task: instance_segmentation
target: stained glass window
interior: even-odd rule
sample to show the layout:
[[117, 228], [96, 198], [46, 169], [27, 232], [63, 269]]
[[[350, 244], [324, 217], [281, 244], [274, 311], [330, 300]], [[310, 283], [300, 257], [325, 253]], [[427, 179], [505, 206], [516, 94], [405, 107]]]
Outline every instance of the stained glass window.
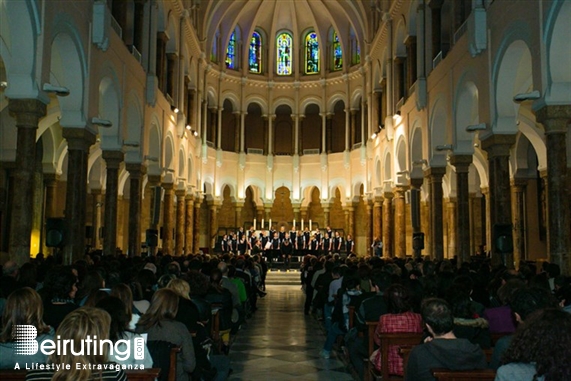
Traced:
[[360, 47], [355, 37], [352, 37], [351, 43], [352, 47], [352, 64], [355, 65], [360, 63], [361, 58], [360, 51]]
[[316, 32], [312, 32], [307, 35], [305, 39], [306, 59], [306, 74], [314, 74], [319, 72], [319, 46]]
[[261, 63], [262, 59], [262, 39], [260, 34], [255, 30], [252, 35], [250, 40], [249, 55], [249, 71], [253, 73], [262, 73], [262, 67]]
[[343, 57], [341, 45], [337, 32], [334, 32], [333, 37], [333, 70], [341, 70], [343, 66]]
[[228, 69], [236, 69], [236, 32], [233, 32], [228, 43], [225, 62]]
[[280, 33], [277, 38], [277, 75], [292, 75], [292, 38], [290, 34], [286, 33]]

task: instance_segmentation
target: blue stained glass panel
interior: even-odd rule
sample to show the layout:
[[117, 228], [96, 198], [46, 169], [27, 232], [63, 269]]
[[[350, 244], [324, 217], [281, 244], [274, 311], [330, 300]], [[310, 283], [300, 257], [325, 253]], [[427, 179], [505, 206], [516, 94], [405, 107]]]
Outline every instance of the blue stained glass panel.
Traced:
[[254, 31], [251, 38], [250, 42], [249, 53], [249, 71], [253, 73], [261, 73], [262, 69], [261, 63], [262, 47], [262, 40], [260, 35], [258, 32]]
[[316, 32], [310, 32], [306, 37], [306, 74], [314, 74], [319, 72], [319, 46]]

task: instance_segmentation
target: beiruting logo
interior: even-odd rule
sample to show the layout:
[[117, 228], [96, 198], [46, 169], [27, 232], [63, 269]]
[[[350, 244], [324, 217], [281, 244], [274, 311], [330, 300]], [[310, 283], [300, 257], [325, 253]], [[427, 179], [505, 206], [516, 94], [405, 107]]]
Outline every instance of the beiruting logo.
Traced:
[[[144, 350], [145, 340], [141, 337], [137, 337], [133, 339], [134, 350], [131, 352], [131, 341], [122, 339], [118, 340], [114, 343], [110, 340], [101, 340], [94, 336], [87, 335], [86, 339], [81, 340], [79, 348], [76, 348], [73, 340], [63, 339], [58, 335], [54, 340], [46, 339], [39, 344], [37, 340], [37, 330], [35, 326], [31, 325], [15, 325], [15, 350], [17, 355], [35, 355], [40, 351], [43, 355], [48, 356], [53, 354], [62, 355], [66, 355], [70, 354], [74, 356], [95, 355], [102, 354], [107, 346], [108, 353], [113, 356], [116, 360], [123, 361], [127, 360], [132, 353], [135, 360], [144, 360]], [[144, 369], [142, 366], [134, 369]]]

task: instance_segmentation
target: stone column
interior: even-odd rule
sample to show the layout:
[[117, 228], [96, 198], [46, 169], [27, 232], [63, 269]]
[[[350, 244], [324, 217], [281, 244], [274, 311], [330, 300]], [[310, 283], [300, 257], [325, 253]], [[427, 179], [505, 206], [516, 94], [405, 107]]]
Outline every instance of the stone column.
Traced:
[[[512, 224], [510, 180], [509, 161], [510, 149], [515, 142], [515, 135], [493, 135], [482, 141], [482, 148], [488, 152], [489, 179], [490, 203], [490, 221], [492, 229], [497, 224], [508, 225]], [[510, 269], [514, 269], [513, 253], [506, 253], [504, 259], [506, 266]], [[491, 249], [493, 254], [496, 254], [495, 242], [492, 236]]]
[[568, 178], [566, 136], [571, 116], [571, 105], [545, 106], [536, 112], [537, 120], [542, 123], [545, 129], [547, 154], [547, 242], [549, 261], [559, 265], [563, 274], [567, 276], [571, 275], [571, 219], [569, 211], [570, 203], [569, 183]]
[[115, 255], [117, 244], [117, 232], [118, 228], [117, 221], [118, 199], [118, 174], [120, 165], [124, 158], [123, 152], [119, 151], [103, 151], [102, 156], [106, 163], [106, 184], [105, 199], [104, 222], [103, 255]]
[[101, 241], [100, 232], [102, 224], [102, 211], [103, 201], [102, 194], [103, 194], [101, 189], [91, 189], [93, 213], [92, 211], [92, 226], [93, 230], [92, 243], [92, 249], [101, 249]]
[[450, 159], [450, 164], [454, 166], [456, 170], [456, 183], [457, 203], [455, 219], [456, 219], [457, 231], [456, 233], [457, 237], [455, 250], [455, 254], [458, 255], [458, 267], [462, 262], [466, 262], [470, 260], [471, 251], [470, 242], [470, 227], [469, 184], [468, 180], [469, 168], [472, 162], [472, 155], [452, 155]]
[[457, 234], [458, 230], [457, 221], [457, 198], [449, 198], [445, 204], [446, 212], [443, 214], [447, 224], [447, 257], [451, 258], [458, 253], [456, 252], [458, 239]]
[[394, 253], [396, 257], [401, 258], [406, 258], [406, 233], [405, 206], [405, 197], [406, 187], [402, 186], [397, 186], [395, 189], [393, 203], [394, 201], [395, 209], [394, 223], [395, 229], [395, 248]]
[[194, 206], [194, 198], [192, 194], [187, 194], [185, 197], [186, 204], [185, 209], [186, 216], [185, 217], [185, 251], [184, 249], [186, 255], [194, 253], [193, 248], [194, 238], [193, 234]]
[[525, 218], [525, 192], [527, 184], [527, 179], [521, 178], [514, 178], [511, 180], [512, 202], [512, 207], [514, 227], [513, 233], [514, 245], [514, 256], [515, 268], [518, 269], [520, 261], [526, 259], [526, 238], [525, 225], [526, 227]]
[[16, 119], [17, 135], [16, 158], [15, 167], [12, 173], [14, 182], [10, 218], [9, 253], [10, 259], [21, 265], [29, 261], [30, 255], [31, 236], [33, 220], [34, 175], [36, 164], [36, 133], [39, 121], [46, 113], [46, 105], [38, 100], [34, 99], [10, 99], [9, 104], [9, 112]]
[[173, 243], [174, 239], [173, 234], [173, 229], [175, 224], [174, 205], [174, 188], [172, 183], [163, 183], [162, 185], [164, 190], [163, 209], [164, 207], [163, 222], [162, 249], [164, 255], [168, 254], [173, 255]]
[[185, 220], [186, 214], [185, 210], [186, 204], [185, 200], [186, 194], [186, 189], [177, 189], [175, 193], [177, 202], [176, 203], [176, 235], [175, 248], [174, 255], [181, 255], [183, 254], [185, 239]]
[[256, 213], [257, 223], [260, 228], [259, 230], [265, 229], [263, 228], [265, 227], [261, 226], [261, 222], [264, 217], [264, 210], [262, 206], [256, 206]]
[[392, 205], [393, 193], [387, 192], [384, 193], [383, 210], [383, 224], [382, 231], [383, 239], [382, 237], [383, 247], [383, 257], [391, 257], [394, 255], [393, 244], [393, 226], [394, 226]]
[[[420, 201], [421, 189], [420, 189], [423, 183], [423, 178], [413, 177], [411, 178], [410, 205], [410, 209], [412, 225], [413, 237], [413, 242], [414, 258], [420, 258], [422, 250], [418, 249], [414, 250], [414, 234], [420, 233], [422, 232], [421, 227], [422, 226], [421, 219], [421, 203]], [[426, 247], [426, 238], [425, 240], [425, 249]], [[427, 232], [424, 232], [426, 236]]]
[[483, 194], [485, 205], [485, 209], [483, 219], [485, 222], [482, 227], [483, 232], [482, 233], [484, 241], [486, 245], [486, 252], [491, 251], [492, 231], [491, 223], [490, 219], [491, 213], [491, 205], [489, 187], [484, 187], [486, 188], [481, 188], [481, 193]]
[[378, 197], [376, 197], [374, 201], [373, 208], [373, 237], [378, 238], [380, 239], [382, 234], [382, 202], [383, 202], [382, 198]]
[[355, 211], [353, 206], [352, 205], [346, 207], [347, 223], [347, 229], [349, 233], [355, 240], [354, 217], [354, 213]]
[[241, 216], [241, 212], [244, 204], [243, 202], [236, 202], [235, 205], [235, 226], [238, 227], [242, 226]]
[[[366, 239], [366, 246], [367, 250], [371, 247], [372, 243], [372, 237], [373, 231], [372, 233], [373, 227], [372, 229], [373, 223], [372, 225], [373, 211], [373, 204], [371, 201], [367, 200], [366, 209], [367, 207], [367, 227], [366, 232], [367, 230]], [[365, 254], [367, 253], [362, 253]]]
[[67, 177], [66, 202], [65, 214], [67, 226], [67, 237], [64, 249], [64, 264], [71, 264], [75, 260], [83, 257], [85, 249], [85, 231], [86, 215], [85, 210], [87, 190], [88, 162], [89, 147], [95, 143], [95, 135], [89, 130], [82, 128], [63, 128], [62, 135], [67, 140], [68, 148], [68, 160]]
[[443, 233], [443, 196], [442, 179], [446, 171], [446, 167], [429, 167], [425, 172], [425, 176], [428, 177], [428, 181], [430, 189], [430, 218], [432, 250], [431, 257], [437, 260], [444, 260]]
[[328, 204], [324, 204], [323, 206], [324, 214], [324, 227], [330, 226], [330, 208]]
[[58, 216], [57, 207], [57, 182], [59, 179], [59, 175], [55, 174], [48, 173], [43, 175], [44, 182], [46, 191], [45, 196], [45, 218], [53, 218]]
[[218, 205], [213, 202], [209, 202], [209, 209], [210, 213], [209, 218], [210, 225], [208, 241], [210, 245], [210, 249], [213, 249], [215, 247], [217, 232], [218, 234], [218, 216], [217, 218], [218, 210]]
[[128, 241], [128, 250], [129, 256], [140, 256], [141, 254], [142, 204], [142, 177], [146, 172], [146, 167], [137, 163], [127, 163], [126, 168], [129, 173], [130, 188], [129, 201]]
[[199, 197], [194, 204], [194, 209], [193, 232], [193, 253], [196, 254], [200, 249], [200, 216], [201, 200]]

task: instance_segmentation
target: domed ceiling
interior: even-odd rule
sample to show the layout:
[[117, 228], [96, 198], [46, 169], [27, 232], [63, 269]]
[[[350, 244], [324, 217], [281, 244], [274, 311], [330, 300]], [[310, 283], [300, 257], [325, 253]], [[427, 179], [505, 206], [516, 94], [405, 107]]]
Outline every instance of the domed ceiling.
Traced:
[[[361, 52], [365, 52], [364, 45], [368, 38], [367, 34], [368, 26], [366, 1], [354, 0], [246, 0], [239, 1], [216, 0], [212, 1], [202, 1], [200, 6], [203, 13], [203, 36], [208, 55], [214, 43], [219, 36], [220, 49], [225, 50], [232, 33], [238, 25], [241, 34], [242, 46], [247, 46], [250, 37], [255, 30], [261, 31], [267, 38], [267, 46], [270, 50], [269, 56], [272, 57], [275, 44], [275, 38], [279, 32], [288, 31], [292, 33], [294, 44], [299, 44], [309, 30], [314, 30], [317, 34], [320, 46], [325, 46], [324, 42], [329, 41], [331, 30], [336, 30], [344, 52], [348, 51], [351, 39], [356, 39], [360, 47]], [[293, 51], [299, 51], [296, 46]]]

